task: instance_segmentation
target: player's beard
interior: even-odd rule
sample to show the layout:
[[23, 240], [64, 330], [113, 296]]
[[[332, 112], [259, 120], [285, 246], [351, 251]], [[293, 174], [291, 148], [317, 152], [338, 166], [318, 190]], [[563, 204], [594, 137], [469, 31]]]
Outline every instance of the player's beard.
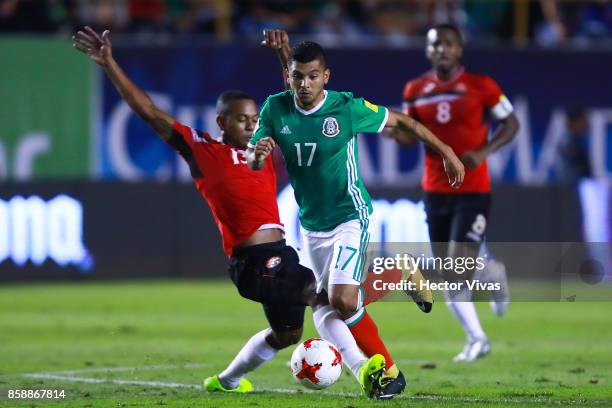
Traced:
[[305, 94], [298, 93], [298, 98], [300, 102], [303, 107], [312, 107], [312, 106], [318, 98], [322, 91], [322, 89], [319, 93], [315, 94], [315, 93], [311, 91]]

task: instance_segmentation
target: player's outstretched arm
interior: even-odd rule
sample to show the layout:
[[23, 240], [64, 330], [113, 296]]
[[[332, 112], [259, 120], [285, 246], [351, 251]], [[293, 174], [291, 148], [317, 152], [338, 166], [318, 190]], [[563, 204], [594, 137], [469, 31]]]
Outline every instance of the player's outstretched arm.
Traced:
[[264, 137], [257, 142], [254, 148], [249, 146], [246, 153], [247, 163], [250, 168], [254, 170], [258, 170], [262, 168], [264, 164], [267, 157], [271, 154], [274, 149], [276, 145], [273, 139], [269, 137]]
[[289, 41], [289, 37], [286, 31], [280, 30], [265, 29], [263, 32], [264, 39], [261, 44], [266, 47], [274, 51], [277, 55], [281, 66], [283, 77], [283, 81], [285, 89], [288, 89], [289, 85], [287, 81], [288, 75], [288, 63], [292, 50]]
[[419, 140], [410, 133], [403, 132], [397, 128], [388, 128], [383, 130], [384, 131], [380, 133], [384, 136], [395, 140], [399, 143], [406, 147], [410, 147], [416, 145]]
[[112, 55], [112, 46], [109, 38], [110, 30], [105, 30], [100, 37], [91, 27], [86, 26], [83, 31], [79, 31], [72, 38], [74, 47], [79, 51], [85, 54], [92, 60], [102, 67], [107, 75], [114, 85], [117, 90], [130, 107], [158, 133], [163, 140], [167, 141], [171, 138], [174, 119], [169, 115], [158, 108], [153, 102], [150, 97], [133, 83], [127, 76], [114, 59]]
[[486, 158], [490, 154], [496, 151], [503, 146], [513, 140], [520, 127], [518, 119], [514, 113], [512, 113], [505, 118], [500, 120], [489, 142], [481, 148], [476, 150], [468, 150], [461, 155], [461, 159], [465, 166], [465, 167], [469, 169], [478, 167]]
[[417, 121], [406, 115], [395, 111], [389, 110], [389, 116], [385, 126], [399, 130], [399, 132], [393, 132], [393, 137], [401, 144], [409, 145], [413, 143], [412, 137], [422, 141], [430, 148], [442, 156], [444, 163], [444, 167], [452, 187], [459, 188], [463, 182], [465, 174], [464, 166], [459, 158], [457, 157], [452, 148], [444, 143], [423, 125]]

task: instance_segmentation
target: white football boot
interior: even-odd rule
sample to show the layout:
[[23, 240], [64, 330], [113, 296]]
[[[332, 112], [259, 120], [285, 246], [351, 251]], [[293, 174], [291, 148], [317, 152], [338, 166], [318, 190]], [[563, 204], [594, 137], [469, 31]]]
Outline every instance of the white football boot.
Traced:
[[478, 338], [476, 339], [469, 339], [461, 352], [453, 358], [453, 361], [458, 363], [463, 362], [470, 362], [483, 357], [490, 353], [491, 347], [489, 341], [485, 338]]

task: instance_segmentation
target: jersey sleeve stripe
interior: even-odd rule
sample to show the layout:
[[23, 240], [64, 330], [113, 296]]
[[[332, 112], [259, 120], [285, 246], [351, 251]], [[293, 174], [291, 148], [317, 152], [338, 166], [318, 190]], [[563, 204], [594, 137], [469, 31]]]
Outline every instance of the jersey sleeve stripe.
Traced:
[[347, 167], [348, 171], [348, 186], [351, 197], [359, 216], [360, 221], [363, 223], [368, 217], [368, 207], [361, 193], [361, 191], [355, 184], [357, 180], [357, 165], [355, 155], [355, 142], [356, 138], [352, 138], [349, 143], [347, 155], [348, 155]]
[[389, 111], [388, 108], [384, 107], [385, 111], [385, 115], [383, 120], [377, 132], [378, 133], [382, 132], [388, 120], [389, 115]]

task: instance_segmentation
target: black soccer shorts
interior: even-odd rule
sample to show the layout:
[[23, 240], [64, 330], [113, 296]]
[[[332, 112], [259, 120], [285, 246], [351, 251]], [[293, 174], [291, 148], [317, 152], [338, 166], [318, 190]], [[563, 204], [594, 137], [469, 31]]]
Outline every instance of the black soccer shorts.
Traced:
[[426, 193], [424, 199], [430, 240], [433, 244], [437, 242], [444, 243], [449, 241], [480, 243], [484, 241], [491, 203], [491, 195], [487, 193]]
[[242, 297], [262, 303], [267, 318], [272, 328], [277, 331], [284, 331], [302, 327], [303, 323], [306, 304], [303, 298], [306, 286], [314, 286], [315, 279], [312, 271], [299, 263], [299, 258], [295, 250], [291, 247], [286, 245], [285, 240], [275, 242], [256, 245], [236, 249], [229, 262], [229, 273], [232, 280]]

